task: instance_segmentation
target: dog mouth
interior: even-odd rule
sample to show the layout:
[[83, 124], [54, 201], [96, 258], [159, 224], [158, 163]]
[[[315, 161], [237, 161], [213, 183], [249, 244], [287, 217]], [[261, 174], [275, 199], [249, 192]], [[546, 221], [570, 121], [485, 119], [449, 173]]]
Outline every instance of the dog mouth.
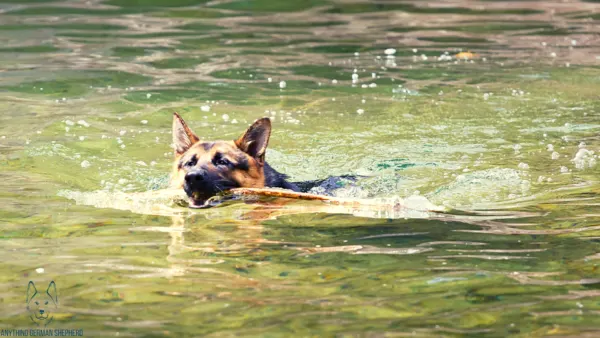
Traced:
[[227, 200], [231, 199], [227, 191], [238, 186], [237, 185], [231, 184], [219, 183], [218, 185], [207, 182], [203, 184], [198, 184], [192, 185], [187, 182], [184, 182], [183, 189], [188, 197], [188, 207], [196, 209], [208, 208], [216, 206]]
[[188, 197], [189, 208], [205, 208], [206, 201], [215, 195], [201, 189], [199, 189], [192, 187], [187, 184], [185, 184], [183, 188], [186, 193]]
[[232, 200], [236, 200], [236, 197], [225, 194], [224, 196], [219, 194], [215, 195], [205, 196], [199, 193], [191, 193], [188, 197], [188, 207], [195, 209], [204, 209], [218, 206], [224, 203]]
[[192, 197], [189, 197], [189, 207], [192, 208], [198, 209], [202, 208], [206, 208], [210, 205], [206, 204], [207, 200], [208, 199], [200, 199]]
[[202, 192], [201, 192], [196, 191], [188, 193], [189, 208], [194, 208], [196, 209], [207, 208], [213, 205], [210, 202], [213, 198], [216, 195], [211, 195], [202, 193]]

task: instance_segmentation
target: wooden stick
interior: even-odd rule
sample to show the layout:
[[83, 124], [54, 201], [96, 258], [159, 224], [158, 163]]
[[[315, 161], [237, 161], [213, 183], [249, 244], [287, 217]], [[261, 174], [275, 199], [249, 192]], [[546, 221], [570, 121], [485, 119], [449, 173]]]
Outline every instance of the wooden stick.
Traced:
[[235, 188], [228, 191], [234, 195], [251, 195], [258, 196], [277, 197], [294, 199], [309, 200], [316, 200], [332, 202], [338, 202], [341, 200], [332, 197], [307, 193], [297, 192], [291, 190], [268, 188]]
[[235, 188], [228, 191], [229, 194], [236, 196], [253, 196], [274, 197], [301, 200], [311, 200], [324, 202], [324, 203], [338, 206], [347, 210], [382, 211], [396, 213], [408, 210], [435, 212], [441, 212], [446, 211], [446, 208], [440, 207], [429, 203], [415, 208], [415, 205], [406, 205], [402, 200], [394, 199], [383, 200], [379, 199], [363, 199], [339, 198], [321, 195], [290, 191], [292, 190], [273, 188]]
[[245, 195], [248, 196], [257, 196], [274, 197], [304, 200], [315, 200], [324, 202], [330, 204], [343, 206], [360, 207], [362, 206], [391, 207], [401, 208], [402, 207], [399, 203], [393, 204], [383, 204], [373, 200], [350, 199], [333, 197], [308, 193], [298, 192], [286, 189], [268, 188], [236, 188], [229, 190], [229, 193], [239, 196]]

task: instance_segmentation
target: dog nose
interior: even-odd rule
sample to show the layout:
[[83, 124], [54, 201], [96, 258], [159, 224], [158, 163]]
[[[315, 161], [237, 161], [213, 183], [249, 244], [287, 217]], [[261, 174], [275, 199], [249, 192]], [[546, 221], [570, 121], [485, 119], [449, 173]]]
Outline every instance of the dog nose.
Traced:
[[40, 314], [44, 314], [45, 311], [43, 310], [39, 310]]
[[189, 172], [185, 175], [185, 180], [190, 184], [197, 183], [195, 182], [203, 181], [206, 174], [205, 170], [199, 169], [201, 170], [197, 170]]

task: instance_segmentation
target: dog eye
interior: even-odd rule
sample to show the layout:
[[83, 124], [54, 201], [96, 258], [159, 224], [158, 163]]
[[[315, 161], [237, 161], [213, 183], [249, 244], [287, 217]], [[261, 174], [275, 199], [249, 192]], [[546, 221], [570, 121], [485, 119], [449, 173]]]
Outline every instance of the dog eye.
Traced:
[[48, 301], [47, 302], [46, 300], [45, 305], [48, 305]]
[[226, 166], [230, 164], [230, 163], [227, 159], [223, 158], [219, 158], [221, 159], [217, 159], [215, 162], [216, 165], [222, 165]]
[[39, 302], [37, 301], [34, 303], [37, 305], [39, 305]]
[[186, 162], [185, 166], [192, 166], [196, 165], [197, 161], [197, 160], [196, 156], [194, 156], [187, 162]]

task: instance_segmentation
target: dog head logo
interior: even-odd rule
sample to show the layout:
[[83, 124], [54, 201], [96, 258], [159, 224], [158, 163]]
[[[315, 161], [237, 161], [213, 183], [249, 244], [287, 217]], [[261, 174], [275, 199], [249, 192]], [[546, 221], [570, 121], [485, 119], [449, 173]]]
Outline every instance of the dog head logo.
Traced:
[[33, 281], [30, 281], [27, 289], [27, 297], [26, 301], [28, 310], [30, 315], [30, 319], [38, 326], [47, 326], [53, 319], [53, 313], [56, 309], [58, 304], [57, 291], [55, 282], [53, 281], [49, 283], [47, 290], [43, 293], [38, 292]]
[[172, 187], [183, 188], [190, 200], [190, 207], [202, 207], [207, 199], [219, 193], [232, 188], [245, 187], [261, 188], [265, 186], [265, 155], [271, 132], [271, 121], [267, 118], [259, 119], [250, 126], [244, 134], [234, 141], [215, 141], [211, 142], [203, 141], [192, 131], [178, 114], [174, 114], [173, 125], [173, 141], [175, 152], [175, 158], [171, 183]]

